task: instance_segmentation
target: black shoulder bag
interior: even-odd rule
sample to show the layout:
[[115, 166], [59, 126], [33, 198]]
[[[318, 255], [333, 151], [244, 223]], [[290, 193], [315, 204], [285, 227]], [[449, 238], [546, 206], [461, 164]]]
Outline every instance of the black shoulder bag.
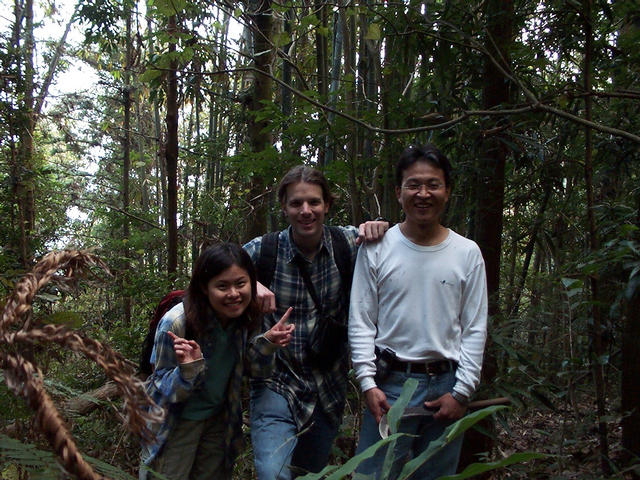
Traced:
[[305, 260], [299, 256], [295, 256], [294, 262], [298, 267], [303, 278], [306, 286], [314, 302], [318, 313], [317, 321], [309, 336], [308, 345], [308, 357], [312, 367], [319, 370], [328, 370], [332, 369], [336, 362], [346, 353], [347, 348], [347, 325], [332, 317], [325, 316], [324, 311], [317, 295], [309, 274]]

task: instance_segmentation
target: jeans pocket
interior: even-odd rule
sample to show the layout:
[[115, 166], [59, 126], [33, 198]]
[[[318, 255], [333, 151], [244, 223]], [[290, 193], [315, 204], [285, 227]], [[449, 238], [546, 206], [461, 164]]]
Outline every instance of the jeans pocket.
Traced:
[[427, 401], [431, 401], [436, 399], [447, 393], [451, 393], [456, 382], [455, 372], [446, 372], [441, 374], [430, 377], [429, 380], [426, 397]]

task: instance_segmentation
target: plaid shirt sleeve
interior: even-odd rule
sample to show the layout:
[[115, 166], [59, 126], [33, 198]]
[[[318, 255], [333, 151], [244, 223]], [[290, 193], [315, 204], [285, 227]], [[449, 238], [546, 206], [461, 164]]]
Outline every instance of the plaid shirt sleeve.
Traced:
[[244, 245], [243, 244], [243, 249], [248, 253], [255, 265], [260, 253], [262, 237], [256, 237]]
[[270, 376], [273, 371], [275, 364], [275, 353], [279, 347], [271, 342], [262, 334], [252, 338], [248, 345], [245, 360], [245, 369], [251, 378], [266, 378]]
[[173, 341], [167, 333], [169, 330], [178, 336], [184, 337], [184, 310], [181, 304], [172, 309], [163, 316], [157, 328], [154, 345], [155, 370], [149, 378], [148, 389], [153, 398], [158, 404], [165, 405], [184, 401], [204, 378], [205, 370], [205, 359], [179, 365], [173, 347]]

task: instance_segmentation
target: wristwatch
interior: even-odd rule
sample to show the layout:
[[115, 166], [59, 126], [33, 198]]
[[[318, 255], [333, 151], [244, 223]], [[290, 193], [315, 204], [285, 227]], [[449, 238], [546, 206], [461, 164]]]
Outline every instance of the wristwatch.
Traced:
[[454, 391], [451, 394], [454, 399], [458, 401], [461, 405], [466, 406], [469, 404], [469, 397], [458, 392]]

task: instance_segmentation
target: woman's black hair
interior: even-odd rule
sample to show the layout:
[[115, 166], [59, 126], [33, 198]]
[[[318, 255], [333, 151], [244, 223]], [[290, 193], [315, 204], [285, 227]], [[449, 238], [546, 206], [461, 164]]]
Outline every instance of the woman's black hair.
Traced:
[[257, 280], [256, 271], [250, 256], [239, 245], [232, 243], [220, 243], [206, 248], [200, 255], [194, 265], [190, 283], [187, 289], [185, 307], [186, 332], [187, 338], [197, 338], [204, 332], [207, 325], [208, 314], [211, 310], [210, 304], [207, 293], [207, 287], [210, 280], [230, 267], [235, 265], [247, 271], [250, 278], [251, 288], [251, 299], [248, 309], [239, 320], [244, 322], [249, 331], [255, 328], [258, 320], [256, 298], [256, 284]]

